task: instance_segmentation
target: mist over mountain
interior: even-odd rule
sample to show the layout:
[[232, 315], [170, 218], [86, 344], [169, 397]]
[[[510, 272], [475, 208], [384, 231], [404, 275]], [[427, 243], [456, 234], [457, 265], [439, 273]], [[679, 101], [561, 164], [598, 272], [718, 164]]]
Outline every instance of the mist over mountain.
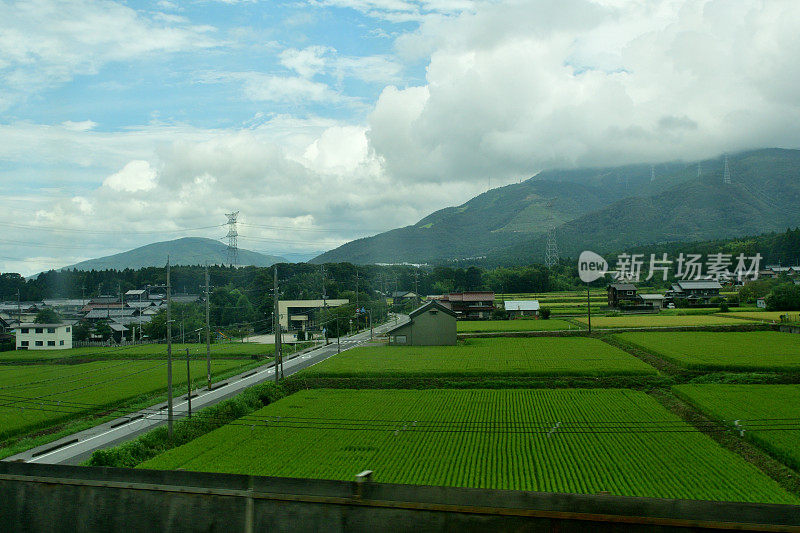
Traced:
[[[172, 265], [187, 265], [218, 264], [227, 263], [227, 246], [219, 241], [206, 238], [189, 237], [168, 241], [153, 243], [121, 253], [84, 261], [62, 268], [79, 270], [132, 269], [165, 265], [168, 256]], [[275, 263], [286, 262], [284, 257], [269, 255], [239, 248], [238, 253], [238, 264], [244, 266], [269, 266]]]

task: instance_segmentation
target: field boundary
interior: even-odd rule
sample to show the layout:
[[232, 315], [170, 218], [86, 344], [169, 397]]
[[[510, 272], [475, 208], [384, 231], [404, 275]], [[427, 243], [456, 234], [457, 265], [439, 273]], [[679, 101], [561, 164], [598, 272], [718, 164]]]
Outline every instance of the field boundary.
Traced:
[[690, 424], [700, 432], [714, 440], [722, 447], [738, 455], [774, 480], [783, 488], [796, 496], [800, 496], [800, 473], [776, 458], [772, 453], [750, 441], [735, 435], [733, 431], [708, 431], [713, 423], [719, 427], [726, 427], [719, 421], [706, 415], [697, 407], [672, 390], [654, 389], [648, 394], [666, 409]]
[[493, 376], [481, 377], [472, 376], [464, 377], [390, 377], [309, 377], [291, 376], [281, 383], [292, 393], [306, 389], [321, 389], [325, 388], [340, 389], [512, 389], [517, 388], [548, 389], [589, 388], [624, 388], [638, 390], [648, 390], [658, 386], [670, 386], [675, 383], [671, 378], [660, 375], [631, 375], [624, 375], [594, 377], [590, 376], [553, 376], [531, 377], [527, 376], [513, 377]]

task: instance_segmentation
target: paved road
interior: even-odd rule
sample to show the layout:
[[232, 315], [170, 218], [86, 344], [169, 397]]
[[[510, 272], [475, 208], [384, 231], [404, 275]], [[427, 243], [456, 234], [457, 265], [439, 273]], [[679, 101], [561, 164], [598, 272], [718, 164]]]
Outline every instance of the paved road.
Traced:
[[[164, 402], [30, 450], [4, 459], [6, 461], [20, 461], [51, 464], [78, 464], [84, 461], [96, 450], [110, 447], [131, 439], [147, 431], [166, 424], [167, 406]], [[274, 370], [271, 363], [221, 381], [212, 386], [212, 390], [204, 389], [196, 390], [192, 398], [192, 411], [212, 405], [237, 394], [246, 388], [274, 378]], [[343, 351], [370, 342], [370, 330], [342, 338], [339, 346], [334, 342], [326, 346], [321, 346], [284, 361], [284, 375], [290, 375], [337, 354], [339, 350]], [[173, 411], [175, 420], [186, 416], [188, 409], [186, 394], [174, 398]], [[383, 333], [395, 325], [395, 320], [375, 328], [375, 334]], [[403, 322], [404, 317], [400, 317], [399, 323]]]

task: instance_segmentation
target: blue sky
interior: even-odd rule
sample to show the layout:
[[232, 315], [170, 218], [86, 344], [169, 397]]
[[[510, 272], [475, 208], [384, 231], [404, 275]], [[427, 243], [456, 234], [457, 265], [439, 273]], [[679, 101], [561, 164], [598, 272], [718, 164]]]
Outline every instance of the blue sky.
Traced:
[[0, 271], [31, 273], [185, 234], [221, 238], [225, 230], [190, 230], [225, 222], [224, 212], [241, 211], [241, 247], [269, 253], [323, 251], [352, 239], [415, 222], [436, 209], [461, 203], [488, 188], [527, 178], [546, 168], [697, 159], [758, 146], [800, 146], [800, 43], [794, 22], [800, 19], [800, 3], [789, 0], [728, 2], [721, 0], [407, 0], [175, 1], [0, 0], [0, 230]]

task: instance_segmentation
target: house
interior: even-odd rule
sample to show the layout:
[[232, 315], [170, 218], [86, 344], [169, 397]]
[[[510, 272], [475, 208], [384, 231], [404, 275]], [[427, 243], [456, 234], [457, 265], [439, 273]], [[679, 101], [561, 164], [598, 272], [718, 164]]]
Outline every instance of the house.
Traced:
[[12, 328], [10, 322], [5, 319], [1, 316], [0, 317], [0, 333], [5, 333]]
[[348, 299], [320, 299], [318, 300], [279, 300], [278, 304], [279, 322], [282, 331], [308, 331], [316, 328], [317, 325], [315, 319], [317, 313], [324, 308], [333, 308], [350, 303]]
[[722, 287], [718, 281], [714, 280], [680, 280], [672, 284], [671, 290], [666, 291], [665, 296], [667, 300], [673, 300], [685, 299], [690, 304], [708, 304], [711, 299], [718, 296]]
[[504, 308], [510, 317], [538, 316], [540, 307], [540, 304], [538, 300], [508, 300], [504, 302]]
[[395, 327], [387, 332], [390, 345], [399, 346], [430, 346], [455, 345], [457, 340], [456, 313], [437, 301], [429, 301], [410, 313], [408, 321]]
[[656, 309], [660, 309], [664, 307], [665, 296], [661, 294], [641, 294], [637, 296], [640, 300], [642, 305]]
[[45, 324], [23, 323], [16, 330], [16, 350], [45, 350], [68, 349], [72, 348], [72, 325], [63, 323], [59, 324]]
[[489, 319], [494, 308], [495, 293], [491, 291], [469, 291], [458, 293], [449, 293], [436, 300], [442, 305], [452, 310], [459, 320], [472, 320]]
[[137, 314], [137, 310], [130, 308], [95, 308], [85, 315], [84, 319], [89, 320], [107, 320], [124, 317], [131, 317]]
[[637, 288], [632, 283], [614, 283], [607, 286], [608, 306], [614, 308], [620, 307], [620, 305], [639, 305], [639, 300], [637, 297]]
[[414, 300], [418, 298], [417, 294], [411, 291], [395, 291], [390, 295], [392, 305], [401, 303], [405, 301]]

